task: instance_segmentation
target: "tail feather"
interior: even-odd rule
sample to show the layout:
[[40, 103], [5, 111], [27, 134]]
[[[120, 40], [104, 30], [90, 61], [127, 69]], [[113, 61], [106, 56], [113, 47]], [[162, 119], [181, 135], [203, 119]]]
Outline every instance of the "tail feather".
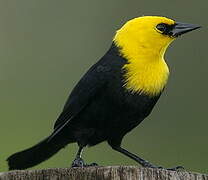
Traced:
[[65, 147], [70, 141], [63, 138], [58, 138], [56, 137], [49, 141], [50, 137], [51, 136], [49, 136], [37, 144], [32, 147], [27, 149], [20, 152], [18, 152], [12, 155], [7, 159], [9, 168], [9, 170], [19, 169], [25, 169], [36, 165], [48, 159], [60, 150], [60, 149]]

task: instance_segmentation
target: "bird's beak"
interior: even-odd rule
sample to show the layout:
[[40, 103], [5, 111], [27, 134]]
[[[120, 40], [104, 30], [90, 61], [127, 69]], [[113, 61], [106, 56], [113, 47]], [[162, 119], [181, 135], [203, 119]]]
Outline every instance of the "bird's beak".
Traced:
[[174, 25], [172, 30], [170, 31], [170, 35], [173, 37], [177, 37], [183, 34], [199, 28], [202, 26], [197, 25], [184, 23], [178, 22], [177, 21], [175, 25]]

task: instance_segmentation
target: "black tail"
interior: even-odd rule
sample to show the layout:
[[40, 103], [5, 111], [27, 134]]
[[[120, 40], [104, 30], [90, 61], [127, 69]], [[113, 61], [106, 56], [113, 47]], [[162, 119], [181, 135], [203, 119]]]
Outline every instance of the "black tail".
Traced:
[[19, 169], [25, 169], [36, 165], [46, 160], [52, 156], [60, 150], [60, 149], [65, 147], [71, 141], [65, 139], [65, 138], [56, 137], [49, 141], [48, 141], [50, 138], [50, 136], [48, 137], [42, 141], [30, 148], [16, 153], [12, 155], [7, 159], [9, 167], [9, 170]]

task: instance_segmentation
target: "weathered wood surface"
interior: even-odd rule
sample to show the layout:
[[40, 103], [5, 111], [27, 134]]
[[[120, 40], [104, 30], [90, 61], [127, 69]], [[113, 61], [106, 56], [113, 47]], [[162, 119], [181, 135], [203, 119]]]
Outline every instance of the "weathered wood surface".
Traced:
[[78, 168], [64, 168], [46, 169], [40, 170], [12, 171], [8, 172], [0, 173], [0, 180], [208, 180], [208, 175], [196, 173], [192, 173], [183, 171], [178, 172], [163, 170], [147, 168], [141, 168], [134, 166], [111, 166], [107, 167], [100, 167]]

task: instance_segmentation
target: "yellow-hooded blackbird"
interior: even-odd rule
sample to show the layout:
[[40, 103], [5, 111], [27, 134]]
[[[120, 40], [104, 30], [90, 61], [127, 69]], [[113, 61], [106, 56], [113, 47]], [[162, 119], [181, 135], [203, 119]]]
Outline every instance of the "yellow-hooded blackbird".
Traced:
[[[171, 19], [165, 17], [151, 16], [145, 16], [131, 19], [119, 29], [114, 36], [112, 44], [107, 52], [97, 63], [93, 65], [81, 79], [72, 91], [64, 107], [55, 124], [52, 134], [37, 144], [32, 147], [12, 155], [7, 159], [10, 170], [15, 169], [23, 169], [31, 167], [45, 161], [67, 145], [67, 144], [76, 142], [79, 147], [76, 157], [71, 166], [90, 166], [85, 164], [81, 157], [81, 152], [85, 146], [93, 146], [101, 142], [106, 141], [115, 150], [129, 157], [145, 167], [149, 167], [156, 168], [156, 166], [128, 151], [121, 147], [121, 143], [124, 136], [143, 121], [151, 112], [163, 91], [168, 79], [169, 73], [169, 69], [164, 59], [165, 52], [169, 44], [179, 36], [190, 31], [197, 29], [200, 26], [191, 24], [177, 22]], [[179, 168], [177, 167], [172, 170]]]

